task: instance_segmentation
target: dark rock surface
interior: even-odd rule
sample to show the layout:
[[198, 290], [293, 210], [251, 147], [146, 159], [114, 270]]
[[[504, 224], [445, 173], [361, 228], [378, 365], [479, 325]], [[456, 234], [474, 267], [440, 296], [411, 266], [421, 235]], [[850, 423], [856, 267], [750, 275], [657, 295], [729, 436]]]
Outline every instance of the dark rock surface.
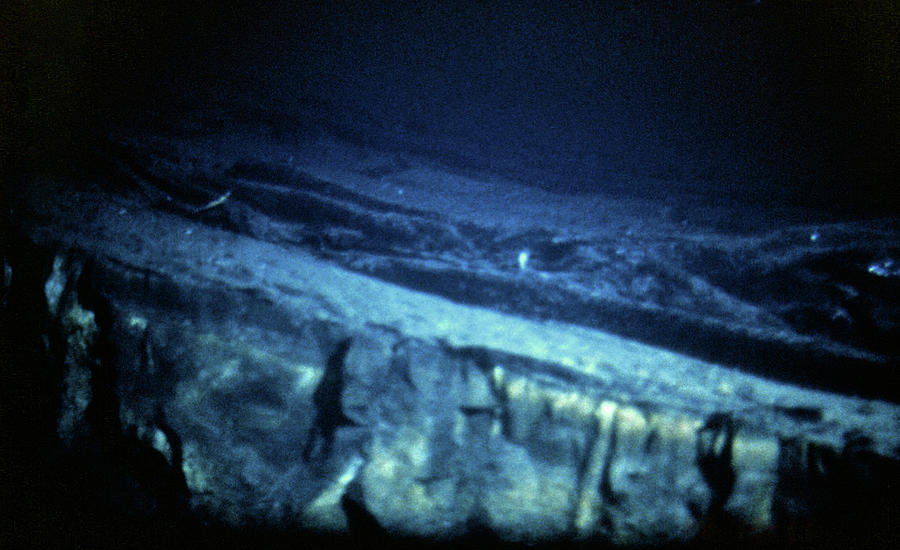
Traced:
[[[195, 173], [160, 169], [167, 157], [104, 143], [92, 161], [99, 178], [71, 181], [36, 178], [13, 190], [5, 292], [7, 329], [32, 347], [9, 359], [6, 376], [29, 376], [48, 401], [40, 419], [55, 451], [47, 459], [84, 472], [79, 489], [102, 503], [87, 516], [169, 526], [162, 535], [242, 533], [323, 541], [332, 536], [434, 544], [467, 542], [632, 544], [796, 538], [815, 541], [832, 520], [842, 522], [841, 536], [881, 541], [892, 535], [888, 511], [896, 509], [900, 409], [895, 405], [896, 351], [889, 342], [893, 277], [864, 270], [890, 250], [891, 226], [820, 226], [831, 248], [792, 227], [775, 235], [698, 240], [689, 230], [676, 235], [648, 225], [617, 236], [558, 237], [552, 222], [541, 229], [498, 227], [380, 199], [273, 164], [244, 160], [205, 176], [206, 186], [178, 183]], [[868, 341], [827, 330], [796, 331], [774, 304], [814, 302], [826, 310], [840, 304], [800, 293], [781, 301], [773, 291], [818, 276], [827, 285], [876, 305], [863, 315], [885, 332]], [[697, 343], [670, 352], [654, 345], [689, 335], [707, 342], [699, 347], [729, 366], [686, 355]], [[735, 357], [719, 347], [730, 341], [750, 355]], [[523, 269], [515, 256], [527, 247], [531, 255]], [[751, 287], [749, 278], [770, 286], [768, 293]], [[739, 256], [746, 266], [724, 269]]]
[[765, 2], [546, 4], [547, 8], [493, 2], [457, 11], [440, 2], [412, 11], [379, 8], [360, 13], [337, 2], [263, 6], [238, 1], [197, 9], [190, 1], [135, 9], [90, 0], [47, 9], [40, 1], [5, 6], [0, 131], [0, 460], [0, 548], [463, 546], [896, 548], [900, 465], [900, 227], [898, 216], [897, 11], [889, 4]]

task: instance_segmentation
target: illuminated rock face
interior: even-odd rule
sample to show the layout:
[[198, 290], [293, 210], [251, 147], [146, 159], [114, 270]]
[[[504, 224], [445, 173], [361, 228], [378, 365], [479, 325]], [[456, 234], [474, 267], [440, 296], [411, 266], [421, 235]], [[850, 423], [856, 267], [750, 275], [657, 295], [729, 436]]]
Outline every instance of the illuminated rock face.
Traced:
[[[69, 233], [63, 238], [36, 223], [27, 246], [51, 252], [37, 270], [51, 275], [40, 284], [51, 304], [46, 317], [60, 336], [57, 351], [69, 373], [62, 385], [60, 435], [74, 448], [87, 439], [123, 441], [168, 464], [158, 483], [173, 488], [159, 503], [182, 503], [186, 515], [240, 528], [250, 525], [317, 533], [374, 534], [406, 540], [450, 540], [475, 535], [520, 542], [591, 540], [635, 544], [690, 540], [714, 531], [741, 534], [775, 532], [798, 519], [815, 523], [827, 512], [857, 510], [896, 470], [898, 407], [780, 384], [582, 327], [530, 321], [404, 289], [327, 264], [301, 251], [202, 226], [159, 212], [136, 214], [122, 234]], [[97, 226], [119, 215], [96, 197], [79, 197], [96, 205]], [[97, 417], [118, 419], [98, 427]], [[124, 468], [138, 467], [124, 454]]]

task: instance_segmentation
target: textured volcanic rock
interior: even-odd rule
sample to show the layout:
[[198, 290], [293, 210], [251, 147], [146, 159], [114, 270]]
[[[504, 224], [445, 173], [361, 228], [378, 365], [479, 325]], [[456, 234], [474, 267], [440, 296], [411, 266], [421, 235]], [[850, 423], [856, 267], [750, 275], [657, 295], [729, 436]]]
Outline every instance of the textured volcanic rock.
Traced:
[[178, 522], [314, 537], [358, 535], [396, 541], [497, 540], [528, 543], [589, 540], [617, 544], [641, 544], [791, 533], [801, 537], [836, 519], [880, 537], [886, 532], [884, 515], [897, 506], [891, 487], [897, 478], [900, 408], [887, 402], [789, 385], [586, 327], [525, 318], [416, 291], [344, 269], [295, 244], [263, 240], [92, 186], [75, 188], [39, 179], [19, 195], [5, 271], [6, 319], [36, 318], [34, 326], [7, 326], [29, 342], [43, 341], [28, 364], [13, 354], [7, 374], [46, 368], [57, 447], [94, 470], [96, 489], [135, 518], [178, 518]]

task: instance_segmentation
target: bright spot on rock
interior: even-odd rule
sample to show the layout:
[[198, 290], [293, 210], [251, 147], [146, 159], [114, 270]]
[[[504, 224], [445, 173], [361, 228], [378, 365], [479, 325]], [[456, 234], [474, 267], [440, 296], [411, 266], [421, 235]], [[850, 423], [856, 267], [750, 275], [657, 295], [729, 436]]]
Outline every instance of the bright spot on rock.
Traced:
[[520, 270], [526, 269], [528, 260], [529, 260], [530, 254], [528, 250], [523, 250], [519, 252], [518, 259], [518, 263]]

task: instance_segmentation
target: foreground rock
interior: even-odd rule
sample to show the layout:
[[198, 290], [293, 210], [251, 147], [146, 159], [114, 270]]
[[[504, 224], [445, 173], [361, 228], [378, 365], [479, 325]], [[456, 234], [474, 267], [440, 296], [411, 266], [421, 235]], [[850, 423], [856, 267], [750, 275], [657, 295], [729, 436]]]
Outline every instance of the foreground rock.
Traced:
[[837, 519], [860, 529], [885, 529], [876, 511], [896, 509], [890, 485], [897, 480], [900, 408], [895, 405], [778, 383], [584, 327], [528, 320], [406, 289], [326, 263], [298, 247], [272, 243], [199, 223], [189, 216], [145, 208], [129, 198], [89, 188], [80, 191], [39, 181], [23, 200], [5, 269], [9, 319], [26, 307], [46, 324], [17, 331], [45, 331], [47, 364], [59, 378], [56, 430], [61, 445], [77, 453], [100, 447], [121, 469], [154, 473], [143, 485], [136, 509], [169, 510], [180, 518], [242, 528], [249, 526], [423, 541], [452, 541], [475, 535], [516, 542], [599, 540], [619, 544], [643, 544], [790, 531], [798, 525], [817, 527]]

